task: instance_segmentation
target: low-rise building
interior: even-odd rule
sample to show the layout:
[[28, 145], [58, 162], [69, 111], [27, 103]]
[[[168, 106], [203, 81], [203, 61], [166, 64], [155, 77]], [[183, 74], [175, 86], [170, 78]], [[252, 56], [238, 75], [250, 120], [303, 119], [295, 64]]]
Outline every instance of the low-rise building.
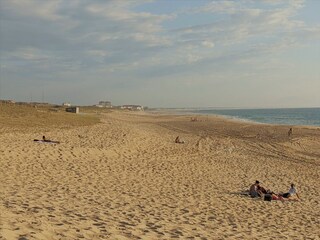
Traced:
[[139, 105], [122, 105], [121, 108], [122, 109], [134, 110], [143, 111], [144, 110], [143, 106]]
[[104, 107], [111, 108], [112, 106], [110, 101], [100, 101], [98, 105]]
[[71, 106], [71, 103], [67, 102], [64, 102], [62, 105], [62, 106], [69, 107]]

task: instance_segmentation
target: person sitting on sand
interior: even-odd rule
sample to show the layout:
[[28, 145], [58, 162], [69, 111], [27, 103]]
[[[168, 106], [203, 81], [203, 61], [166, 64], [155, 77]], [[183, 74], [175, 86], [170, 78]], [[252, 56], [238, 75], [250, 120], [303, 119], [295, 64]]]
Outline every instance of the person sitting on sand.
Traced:
[[260, 183], [257, 179], [254, 184], [252, 184], [249, 190], [249, 195], [253, 198], [257, 197], [261, 197], [262, 196], [262, 192], [259, 190], [257, 189], [261, 186], [259, 186]]
[[181, 138], [178, 136], [177, 136], [175, 140], [175, 143], [184, 143], [184, 141], [179, 139]]
[[294, 184], [292, 183], [290, 188], [288, 192], [283, 194], [282, 195], [283, 198], [291, 198], [295, 196], [296, 195], [299, 200], [300, 198], [298, 194]]

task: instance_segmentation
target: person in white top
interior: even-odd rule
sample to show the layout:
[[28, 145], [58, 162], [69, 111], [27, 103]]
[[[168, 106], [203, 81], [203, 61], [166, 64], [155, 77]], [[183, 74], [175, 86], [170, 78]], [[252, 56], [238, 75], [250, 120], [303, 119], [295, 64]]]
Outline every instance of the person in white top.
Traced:
[[288, 192], [283, 194], [282, 196], [285, 198], [289, 198], [294, 196], [295, 194], [299, 200], [300, 198], [298, 194], [294, 184], [292, 183], [290, 188]]

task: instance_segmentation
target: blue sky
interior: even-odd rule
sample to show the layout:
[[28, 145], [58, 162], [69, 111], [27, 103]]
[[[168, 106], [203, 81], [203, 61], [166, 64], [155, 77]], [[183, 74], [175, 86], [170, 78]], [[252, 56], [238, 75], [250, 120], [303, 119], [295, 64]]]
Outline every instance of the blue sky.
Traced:
[[21, 101], [42, 101], [43, 95], [46, 102], [60, 103], [67, 101], [75, 104], [88, 105], [95, 104], [101, 100], [111, 101], [114, 105], [131, 104], [139, 104], [152, 107], [239, 107], [248, 108], [285, 107], [320, 107], [320, 0], [259, 0], [210, 1], [206, 0], [120, 0], [0, 0], [0, 98]]

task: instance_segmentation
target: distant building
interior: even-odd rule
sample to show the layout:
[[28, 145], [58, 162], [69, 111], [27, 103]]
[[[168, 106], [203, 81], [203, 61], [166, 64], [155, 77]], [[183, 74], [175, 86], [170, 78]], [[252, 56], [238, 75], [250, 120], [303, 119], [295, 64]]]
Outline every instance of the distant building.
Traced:
[[103, 107], [110, 108], [112, 107], [111, 102], [109, 101], [100, 101], [98, 105]]
[[143, 106], [139, 105], [125, 105], [121, 106], [121, 109], [134, 110], [143, 111], [144, 110]]
[[71, 103], [67, 102], [65, 102], [61, 105], [67, 107], [71, 107]]
[[66, 107], [66, 112], [74, 113], [78, 114], [79, 112], [79, 107], [68, 107], [67, 109]]

